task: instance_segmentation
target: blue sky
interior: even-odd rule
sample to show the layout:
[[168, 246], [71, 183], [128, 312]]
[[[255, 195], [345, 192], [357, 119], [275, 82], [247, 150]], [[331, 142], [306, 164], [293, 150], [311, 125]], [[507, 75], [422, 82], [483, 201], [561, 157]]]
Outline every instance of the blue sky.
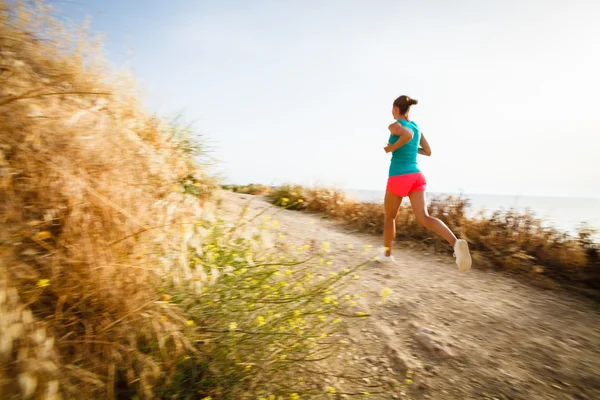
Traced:
[[201, 1], [77, 0], [72, 2], [50, 1], [76, 22], [89, 14], [93, 31], [104, 33], [107, 56], [117, 65], [129, 65], [141, 82], [149, 108], [164, 115], [183, 114], [214, 147], [220, 170], [232, 183], [321, 183], [345, 188], [384, 189], [389, 158], [384, 152], [392, 100], [403, 93], [420, 100], [410, 116], [418, 123], [432, 146], [433, 157], [419, 159], [432, 191], [577, 197], [600, 197], [600, 117], [598, 96], [600, 92], [600, 1], [510, 0], [328, 1]]

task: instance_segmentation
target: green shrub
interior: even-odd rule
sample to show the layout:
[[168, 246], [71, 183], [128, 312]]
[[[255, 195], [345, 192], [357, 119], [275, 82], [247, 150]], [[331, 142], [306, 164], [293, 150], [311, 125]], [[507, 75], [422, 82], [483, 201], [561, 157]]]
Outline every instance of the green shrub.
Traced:
[[269, 195], [273, 189], [271, 187], [259, 184], [251, 184], [247, 185], [222, 185], [223, 190], [228, 190], [237, 193], [255, 195]]
[[[297, 395], [304, 399], [333, 395], [340, 387], [324, 386], [324, 378], [345, 372], [326, 365], [328, 359], [348, 350], [349, 343], [342, 328], [348, 319], [368, 317], [356, 307], [359, 294], [351, 292], [349, 284], [359, 276], [355, 273], [370, 259], [365, 255], [365, 263], [354, 266], [336, 269], [335, 260], [329, 244], [325, 243], [318, 247], [286, 245], [270, 216], [241, 217], [237, 226], [220, 219], [186, 225], [182, 234], [186, 243], [176, 260], [169, 264], [163, 290], [172, 304], [177, 305], [188, 318], [190, 339], [197, 344], [195, 351], [179, 363], [162, 397], [171, 399], [198, 398], [210, 396], [214, 399], [231, 399], [282, 396], [287, 400]], [[366, 388], [361, 380], [346, 377], [350, 390], [356, 393], [384, 391], [383, 384], [371, 383], [374, 387]]]

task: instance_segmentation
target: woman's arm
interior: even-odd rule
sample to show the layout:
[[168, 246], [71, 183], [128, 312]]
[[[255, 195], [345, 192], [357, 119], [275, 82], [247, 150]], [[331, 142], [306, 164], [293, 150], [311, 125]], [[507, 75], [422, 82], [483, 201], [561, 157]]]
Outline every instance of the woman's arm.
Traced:
[[395, 123], [390, 124], [388, 128], [389, 129], [391, 134], [395, 136], [400, 136], [402, 132], [403, 133], [407, 133], [412, 134], [411, 130], [403, 126], [399, 123], [397, 122], [393, 122]]
[[387, 153], [395, 151], [402, 146], [410, 141], [414, 136], [413, 132], [409, 129], [402, 126], [397, 122], [390, 125], [389, 129], [392, 135], [399, 136], [398, 140], [393, 144], [388, 143], [384, 148]]
[[421, 136], [419, 145], [420, 147], [418, 150], [418, 154], [424, 155], [427, 156], [431, 156], [432, 152], [430, 147], [424, 135], [422, 133]]

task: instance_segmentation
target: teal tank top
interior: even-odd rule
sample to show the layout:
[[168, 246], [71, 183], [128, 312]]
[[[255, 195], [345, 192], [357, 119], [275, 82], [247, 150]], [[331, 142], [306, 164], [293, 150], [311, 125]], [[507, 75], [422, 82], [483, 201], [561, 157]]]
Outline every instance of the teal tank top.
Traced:
[[[389, 176], [397, 176], [421, 172], [417, 163], [417, 158], [421, 135], [420, 129], [415, 122], [402, 119], [396, 121], [404, 127], [411, 130], [414, 134], [412, 139], [401, 147], [392, 153], [392, 156], [389, 171]], [[399, 138], [400, 136], [390, 135], [389, 143], [394, 144]]]

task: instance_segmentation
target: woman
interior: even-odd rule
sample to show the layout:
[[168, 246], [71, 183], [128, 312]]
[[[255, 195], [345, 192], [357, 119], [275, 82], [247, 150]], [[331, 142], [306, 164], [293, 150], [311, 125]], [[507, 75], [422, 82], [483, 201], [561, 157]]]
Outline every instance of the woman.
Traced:
[[412, 105], [417, 105], [418, 101], [407, 96], [400, 96], [394, 101], [392, 112], [393, 116], [396, 121], [389, 126], [390, 134], [389, 144], [383, 149], [392, 155], [384, 204], [385, 208], [384, 237], [384, 250], [378, 258], [379, 262], [395, 262], [392, 253], [392, 244], [396, 234], [396, 219], [403, 197], [409, 197], [413, 211], [419, 224], [427, 228], [443, 238], [453, 246], [459, 271], [466, 272], [470, 269], [472, 262], [467, 242], [461, 239], [457, 239], [451, 230], [440, 220], [429, 215], [427, 209], [425, 192], [426, 186], [426, 179], [418, 167], [417, 154], [431, 156], [431, 148], [415, 122], [409, 120], [409, 112]]

